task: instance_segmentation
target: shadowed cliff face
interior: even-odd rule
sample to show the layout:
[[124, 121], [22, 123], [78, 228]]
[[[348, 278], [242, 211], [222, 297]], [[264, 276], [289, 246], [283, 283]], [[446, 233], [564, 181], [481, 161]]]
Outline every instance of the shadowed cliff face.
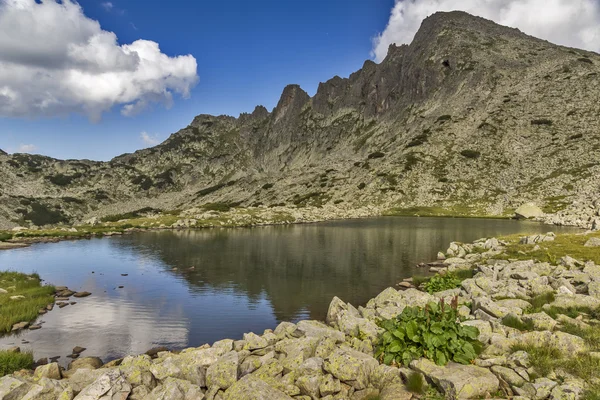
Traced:
[[[600, 56], [594, 53], [557, 46], [464, 12], [437, 13], [425, 20], [411, 45], [390, 46], [387, 58], [379, 65], [367, 60], [361, 69], [346, 78], [335, 77], [321, 84], [312, 98], [297, 85], [288, 85], [272, 113], [261, 106], [239, 117], [199, 115], [190, 124], [157, 146], [120, 156], [108, 162], [57, 160], [41, 156], [0, 153], [0, 228], [22, 224], [36, 209], [55, 214], [51, 221], [76, 221], [94, 215], [106, 215], [149, 206], [165, 209], [186, 208], [211, 202], [229, 202], [244, 206], [282, 204], [293, 205], [295, 200], [312, 193], [315, 204], [341, 204], [348, 209], [371, 203], [382, 208], [420, 206], [451, 207], [469, 205], [474, 213], [499, 214], [532, 200], [549, 210], [587, 207], [599, 190], [600, 106]], [[261, 188], [268, 183], [274, 185], [269, 189]]]

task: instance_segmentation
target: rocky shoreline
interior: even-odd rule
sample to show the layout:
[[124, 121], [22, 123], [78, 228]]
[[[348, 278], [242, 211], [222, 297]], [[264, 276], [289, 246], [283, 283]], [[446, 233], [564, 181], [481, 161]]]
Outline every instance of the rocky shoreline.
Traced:
[[[458, 287], [431, 294], [414, 287], [409, 278], [400, 284], [401, 290], [389, 287], [363, 306], [356, 308], [338, 298], [332, 299], [325, 323], [317, 321], [284, 322], [260, 334], [248, 333], [240, 340], [225, 339], [209, 345], [172, 352], [162, 349], [142, 355], [133, 355], [104, 364], [97, 357], [84, 357], [74, 360], [65, 371], [56, 362], [40, 366], [33, 371], [21, 371], [0, 379], [0, 398], [45, 399], [166, 399], [247, 400], [322, 399], [332, 400], [478, 398], [548, 399], [586, 399], [584, 392], [600, 385], [599, 375], [580, 376], [562, 368], [544, 372], [536, 362], [535, 346], [552, 347], [563, 357], [584, 356], [592, 362], [600, 362], [600, 345], [563, 328], [574, 327], [583, 330], [596, 326], [600, 304], [600, 266], [591, 261], [577, 260], [566, 255], [553, 263], [534, 260], [503, 260], [508, 243], [493, 238], [479, 240], [471, 244], [452, 243], [433, 268], [442, 275], [473, 268], [474, 277], [463, 280]], [[414, 360], [407, 366], [387, 366], [373, 356], [382, 332], [379, 321], [394, 318], [408, 306], [424, 306], [443, 300], [448, 304], [456, 300], [463, 325], [477, 327], [484, 349], [469, 366], [451, 362], [442, 367], [424, 358]], [[416, 375], [423, 376], [427, 392], [411, 393], [408, 381]], [[543, 240], [534, 237], [521, 239], [533, 248], [553, 236], [547, 234]], [[534, 300], [541, 295], [547, 295], [547, 303], [534, 311]], [[522, 330], [507, 325], [509, 319], [528, 326]], [[577, 310], [578, 316], [570, 315], [570, 310]]]

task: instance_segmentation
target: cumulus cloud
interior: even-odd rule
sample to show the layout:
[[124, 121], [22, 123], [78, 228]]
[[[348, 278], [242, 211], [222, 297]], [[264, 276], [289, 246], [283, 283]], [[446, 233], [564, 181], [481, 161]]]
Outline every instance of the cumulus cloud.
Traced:
[[145, 145], [152, 146], [159, 144], [160, 142], [157, 135], [151, 135], [144, 131], [140, 134], [142, 141]]
[[115, 106], [120, 106], [123, 115], [133, 115], [151, 103], [160, 103], [168, 107], [173, 103], [173, 93], [188, 98], [191, 89], [197, 82], [197, 63], [193, 56], [187, 55], [171, 57], [161, 52], [158, 43], [146, 40], [137, 40], [130, 44], [119, 45], [115, 34], [102, 29], [99, 23], [85, 16], [80, 5], [70, 0], [64, 0], [59, 3], [53, 0], [0, 0], [0, 116], [20, 117], [65, 115], [73, 112], [84, 114], [97, 121], [104, 112]]
[[18, 147], [17, 152], [20, 153], [31, 153], [37, 150], [37, 146], [36, 146], [32, 144], [22, 144]]
[[381, 34], [374, 38], [372, 54], [376, 61], [381, 61], [385, 58], [389, 45], [393, 43], [399, 44], [410, 43], [424, 18], [438, 11], [447, 11], [460, 10], [495, 21], [500, 24], [517, 28], [526, 33], [558, 44], [600, 52], [600, 3], [596, 0], [396, 0], [387, 27]]

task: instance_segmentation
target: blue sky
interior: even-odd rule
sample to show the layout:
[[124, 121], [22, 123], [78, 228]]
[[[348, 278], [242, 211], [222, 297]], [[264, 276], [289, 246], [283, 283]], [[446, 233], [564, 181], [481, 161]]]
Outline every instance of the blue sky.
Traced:
[[81, 0], [80, 4], [86, 16], [99, 22], [103, 30], [114, 32], [120, 44], [130, 43], [140, 38], [157, 42], [162, 52], [170, 56], [191, 54], [196, 60], [199, 80], [187, 100], [176, 95], [170, 110], [159, 104], [151, 105], [139, 114], [129, 117], [121, 115], [119, 105], [104, 113], [99, 121], [93, 122], [87, 116], [75, 112], [59, 116], [26, 116], [0, 118], [0, 149], [15, 152], [23, 145], [31, 145], [30, 151], [62, 159], [77, 158], [107, 160], [117, 155], [148, 146], [141, 138], [141, 133], [146, 131], [152, 139], [164, 140], [172, 133], [184, 127], [199, 113], [238, 115], [242, 112], [251, 112], [258, 103], [271, 109], [275, 106], [285, 85], [297, 82], [312, 96], [319, 83], [337, 75], [345, 77], [362, 66], [366, 59], [371, 58], [372, 38], [385, 29], [394, 0], [260, 0], [199, 1], [179, 0], [163, 1], [111, 0], [112, 7], [101, 1]]

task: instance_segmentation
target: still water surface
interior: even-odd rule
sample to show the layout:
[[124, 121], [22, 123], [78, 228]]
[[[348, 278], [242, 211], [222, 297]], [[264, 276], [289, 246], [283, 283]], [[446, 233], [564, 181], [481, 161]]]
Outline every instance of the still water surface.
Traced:
[[59, 363], [66, 364], [72, 348], [77, 345], [88, 348], [82, 355], [96, 355], [106, 360], [143, 352], [154, 346], [181, 348], [209, 343], [224, 338], [240, 339], [244, 332], [274, 328], [278, 322], [305, 319], [324, 319], [329, 303], [334, 295], [357, 306], [363, 304], [382, 290], [415, 273], [417, 263], [431, 260], [452, 241], [472, 241], [481, 237], [518, 233], [560, 232], [574, 229], [544, 226], [536, 223], [503, 220], [387, 217], [303, 225], [261, 227], [257, 228], [150, 232], [107, 238], [34, 245], [28, 248], [0, 252], [0, 269], [10, 269], [29, 273], [35, 271], [48, 282], [94, 293], [89, 297], [76, 300], [77, 304], [55, 309], [41, 318], [43, 329], [0, 338], [0, 347], [14, 345], [33, 349], [35, 358], [61, 356]]

